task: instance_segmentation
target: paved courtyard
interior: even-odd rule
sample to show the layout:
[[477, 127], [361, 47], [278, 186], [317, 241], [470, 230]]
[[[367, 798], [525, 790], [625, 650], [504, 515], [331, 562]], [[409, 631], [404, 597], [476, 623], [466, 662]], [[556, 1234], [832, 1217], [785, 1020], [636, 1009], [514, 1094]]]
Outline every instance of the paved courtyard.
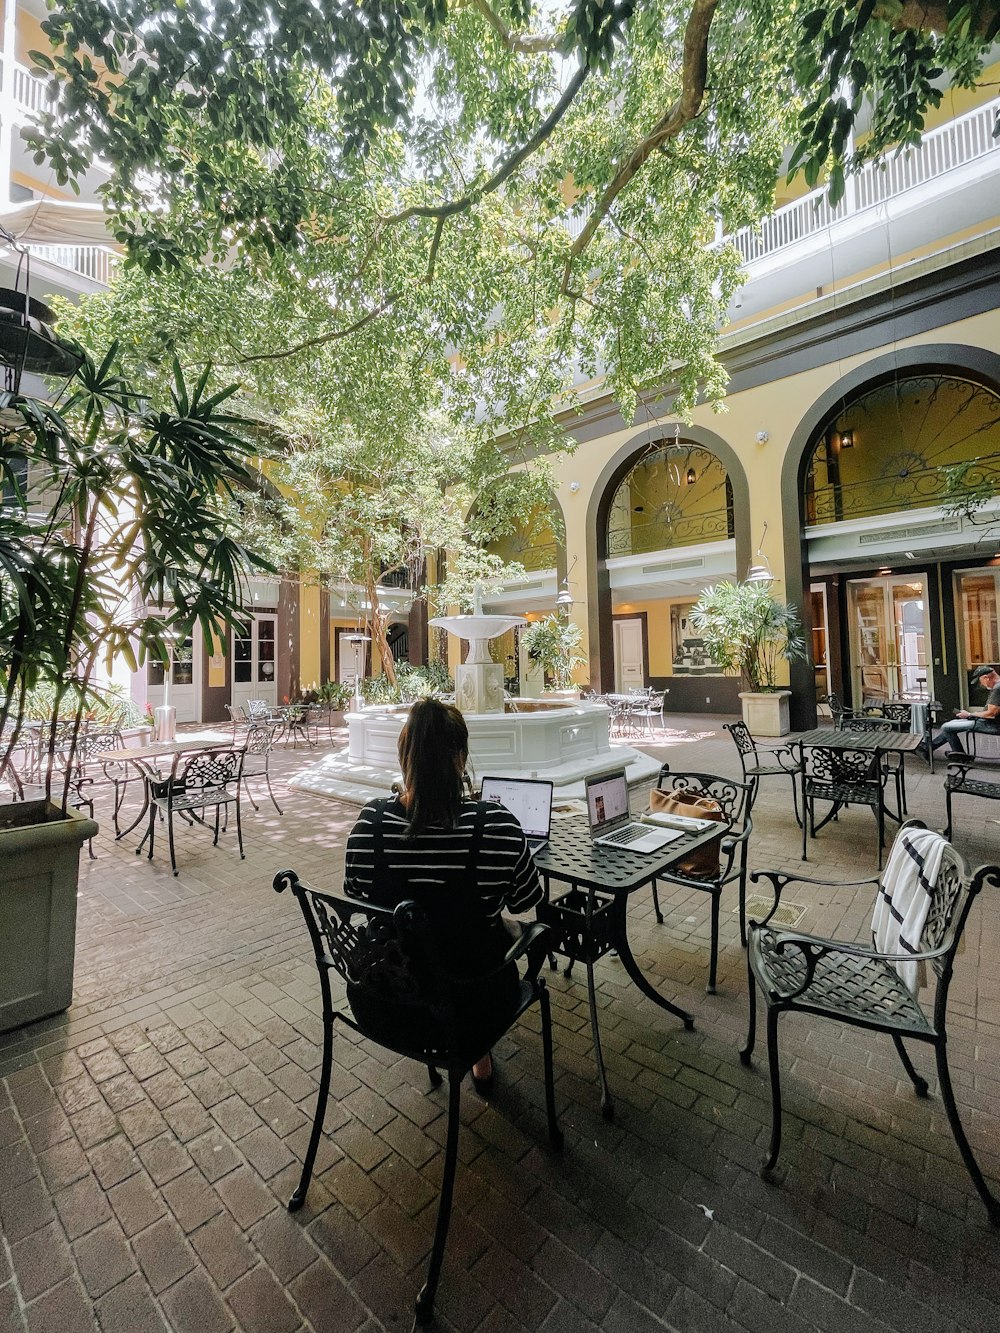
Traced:
[[[162, 845], [152, 866], [102, 832], [95, 862], [82, 861], [75, 1004], [65, 1015], [0, 1038], [0, 1331], [42, 1333], [248, 1330], [254, 1333], [407, 1329], [431, 1241], [441, 1166], [446, 1101], [420, 1068], [366, 1043], [339, 1038], [325, 1136], [306, 1208], [292, 1217], [283, 1206], [296, 1183], [313, 1113], [321, 1033], [316, 972], [296, 902], [271, 890], [273, 872], [288, 865], [314, 884], [338, 888], [352, 808], [287, 790], [286, 779], [315, 756], [300, 749], [275, 754], [280, 818], [266, 800], [245, 818], [246, 861], [237, 859], [234, 837], [181, 836], [176, 881]], [[916, 1100], [888, 1040], [793, 1015], [782, 1026], [786, 1129], [776, 1184], [758, 1178], [771, 1113], [761, 1047], [752, 1070], [738, 1063], [748, 1005], [733, 891], [724, 901], [718, 996], [706, 996], [708, 896], [661, 888], [666, 924], [657, 926], [648, 891], [631, 901], [630, 932], [636, 954], [662, 991], [696, 1013], [691, 1033], [641, 997], [612, 957], [597, 965], [606, 1055], [618, 1109], [614, 1124], [600, 1118], [583, 975], [548, 974], [554, 1002], [556, 1097], [567, 1142], [561, 1155], [550, 1153], [544, 1129], [537, 1015], [532, 1012], [495, 1054], [498, 1077], [489, 1103], [466, 1089], [454, 1216], [437, 1303], [438, 1326], [470, 1333], [663, 1331], [995, 1333], [1000, 1326], [1000, 1244], [961, 1164], [938, 1097]], [[967, 1130], [987, 1176], [1000, 1188], [1000, 904], [989, 896], [975, 905], [952, 991], [950, 1025], [952, 1073]], [[820, 834], [805, 873], [852, 879], [875, 870], [874, 822], [867, 810], [849, 810]], [[676, 768], [738, 773], [735, 751], [718, 718], [676, 719], [651, 752]], [[788, 782], [770, 781], [756, 808], [750, 865], [801, 869]], [[788, 895], [806, 909], [800, 929], [865, 938], [871, 897], [796, 889]], [[991, 806], [959, 805], [955, 842], [973, 863], [1000, 857], [1000, 829]], [[909, 759], [910, 813], [943, 824], [942, 776]], [[911, 1049], [936, 1090], [927, 1050]]]

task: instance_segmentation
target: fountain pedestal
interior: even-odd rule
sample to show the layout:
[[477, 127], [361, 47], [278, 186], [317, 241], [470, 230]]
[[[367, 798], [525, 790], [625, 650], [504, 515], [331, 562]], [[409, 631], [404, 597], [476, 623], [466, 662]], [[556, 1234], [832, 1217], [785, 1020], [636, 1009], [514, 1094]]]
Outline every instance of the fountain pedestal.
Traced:
[[514, 627], [525, 624], [524, 618], [484, 615], [481, 610], [481, 601], [477, 598], [476, 614], [434, 618], [427, 623], [432, 626], [443, 628], [456, 637], [469, 642], [469, 651], [465, 662], [457, 666], [455, 674], [456, 686], [456, 704], [463, 713], [472, 714], [502, 713], [504, 709], [504, 669], [502, 664], [494, 663], [489, 652], [488, 641]]

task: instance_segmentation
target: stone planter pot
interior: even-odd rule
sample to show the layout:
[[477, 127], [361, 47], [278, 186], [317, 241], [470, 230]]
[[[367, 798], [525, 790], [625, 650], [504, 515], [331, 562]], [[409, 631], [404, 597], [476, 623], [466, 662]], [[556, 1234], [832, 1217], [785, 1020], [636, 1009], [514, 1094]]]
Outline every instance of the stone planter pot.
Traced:
[[781, 737], [790, 731], [789, 707], [790, 689], [765, 692], [742, 692], [738, 695], [742, 702], [743, 719], [753, 736], [772, 737]]
[[44, 801], [26, 801], [0, 806], [0, 1033], [65, 1010], [72, 1001], [80, 850], [84, 842], [98, 832], [98, 824], [74, 811], [63, 814], [57, 806]]

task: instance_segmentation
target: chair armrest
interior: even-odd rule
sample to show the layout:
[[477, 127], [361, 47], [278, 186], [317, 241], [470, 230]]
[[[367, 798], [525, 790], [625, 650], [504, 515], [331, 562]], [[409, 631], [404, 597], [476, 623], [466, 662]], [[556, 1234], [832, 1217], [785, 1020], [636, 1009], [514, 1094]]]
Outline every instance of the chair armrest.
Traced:
[[732, 867], [734, 859], [740, 848], [745, 856], [748, 843], [753, 828], [751, 816], [747, 816], [744, 827], [738, 834], [730, 830], [722, 835], [720, 843], [720, 855], [727, 856], [727, 864], [722, 874], [723, 879], [728, 874]]
[[760, 921], [750, 921], [751, 925], [763, 926], [768, 923], [779, 905], [782, 893], [789, 884], [797, 883], [817, 887], [833, 888], [860, 887], [866, 886], [877, 887], [880, 881], [878, 877], [869, 878], [858, 881], [830, 881], [790, 874], [781, 871], [765, 870], [756, 870], [750, 873], [750, 881], [755, 885], [762, 880], [767, 880], [774, 895], [774, 902], [768, 914]]
[[529, 959], [524, 979], [531, 982], [535, 981], [548, 952], [550, 928], [546, 923], [535, 921], [528, 923], [517, 923], [520, 927], [520, 935], [513, 942], [498, 966], [473, 978], [454, 981], [456, 986], [471, 985], [480, 986], [482, 982], [500, 974], [512, 963], [525, 956]]

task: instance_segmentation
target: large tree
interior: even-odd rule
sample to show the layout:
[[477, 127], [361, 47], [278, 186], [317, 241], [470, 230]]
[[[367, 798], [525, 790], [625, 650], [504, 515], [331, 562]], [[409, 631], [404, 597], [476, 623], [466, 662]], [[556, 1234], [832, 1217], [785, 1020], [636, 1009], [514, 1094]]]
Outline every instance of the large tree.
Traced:
[[[917, 137], [945, 77], [963, 86], [974, 81], [998, 26], [998, 6], [980, 1], [850, 0], [829, 7], [810, 0], [301, 0], [77, 0], [56, 2], [45, 25], [54, 49], [40, 57], [59, 89], [59, 105], [36, 132], [37, 152], [70, 182], [98, 155], [112, 167], [106, 198], [132, 259], [151, 272], [215, 260], [232, 270], [266, 264], [315, 296], [307, 319], [290, 326], [284, 347], [259, 350], [249, 330], [234, 330], [232, 358], [292, 356], [306, 344], [421, 356], [440, 374], [448, 350], [461, 348], [462, 370], [451, 387], [454, 406], [545, 432], [550, 402], [565, 405], [573, 377], [603, 375], [627, 412], [644, 384], [673, 382], [678, 410], [689, 411], [699, 393], [718, 399], [725, 379], [713, 357], [717, 328], [739, 279], [739, 255], [716, 240], [767, 212], [786, 145], [811, 182], [827, 172], [833, 194], [863, 157]], [[851, 135], [863, 104], [869, 121], [861, 149]]]

